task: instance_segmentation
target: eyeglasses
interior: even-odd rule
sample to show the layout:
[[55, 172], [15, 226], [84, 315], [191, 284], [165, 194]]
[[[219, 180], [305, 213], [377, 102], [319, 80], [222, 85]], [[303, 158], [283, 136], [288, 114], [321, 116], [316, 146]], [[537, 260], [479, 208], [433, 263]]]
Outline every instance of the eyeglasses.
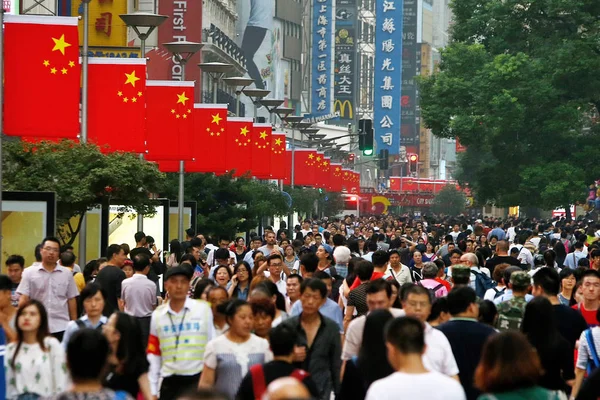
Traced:
[[58, 248], [44, 247], [43, 250], [49, 252], [54, 253], [58, 253], [60, 250]]

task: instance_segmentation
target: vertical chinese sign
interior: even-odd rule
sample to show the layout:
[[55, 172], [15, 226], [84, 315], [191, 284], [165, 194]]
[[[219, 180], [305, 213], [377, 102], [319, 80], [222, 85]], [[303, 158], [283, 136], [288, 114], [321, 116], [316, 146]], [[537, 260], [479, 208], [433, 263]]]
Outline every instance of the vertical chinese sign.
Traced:
[[357, 52], [356, 44], [357, 34], [357, 13], [356, 0], [336, 0], [335, 35], [335, 77], [334, 96], [335, 98], [333, 111], [339, 113], [339, 121], [345, 123], [354, 122], [356, 99], [356, 68], [357, 62], [356, 58]]
[[415, 77], [420, 74], [420, 44], [417, 43], [417, 0], [404, 0], [403, 9], [402, 50], [402, 63], [401, 108], [401, 145], [406, 147], [408, 152], [418, 154], [420, 121], [417, 111], [418, 103], [417, 83]]
[[400, 102], [402, 82], [402, 50], [403, 0], [383, 0], [377, 2], [376, 15], [374, 96], [374, 118], [376, 151], [387, 149], [390, 155], [398, 155], [400, 150], [401, 126], [400, 120], [401, 106]]
[[311, 101], [311, 115], [315, 117], [331, 114], [333, 95], [332, 90], [333, 84], [332, 80], [334, 75], [332, 72], [333, 62], [332, 55], [333, 57], [332, 31], [334, 23], [333, 13], [334, 9], [333, 4], [333, 0], [315, 0], [313, 6], [312, 46]]

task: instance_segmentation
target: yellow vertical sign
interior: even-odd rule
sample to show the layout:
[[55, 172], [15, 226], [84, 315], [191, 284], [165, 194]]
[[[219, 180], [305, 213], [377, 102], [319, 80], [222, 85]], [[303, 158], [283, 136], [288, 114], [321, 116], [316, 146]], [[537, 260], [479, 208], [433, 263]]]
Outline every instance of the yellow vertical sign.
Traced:
[[[91, 0], [89, 7], [90, 14], [89, 19], [89, 46], [114, 47], [123, 47], [127, 46], [127, 28], [125, 24], [118, 15], [127, 13], [127, 1], [123, 0]], [[73, 0], [72, 5], [71, 16], [83, 15], [83, 6], [80, 0]], [[83, 18], [79, 20], [79, 37], [80, 43], [83, 43]]]

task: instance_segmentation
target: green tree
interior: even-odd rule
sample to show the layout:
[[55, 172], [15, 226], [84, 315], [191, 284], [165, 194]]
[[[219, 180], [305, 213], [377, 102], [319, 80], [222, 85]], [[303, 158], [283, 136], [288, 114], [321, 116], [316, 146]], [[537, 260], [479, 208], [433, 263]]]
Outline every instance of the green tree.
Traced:
[[[262, 217], [287, 214], [288, 210], [286, 199], [274, 185], [243, 177], [234, 179], [230, 174], [221, 175], [194, 173], [185, 174], [185, 199], [197, 202], [198, 217], [197, 221], [199, 229], [205, 234], [233, 236], [237, 233], [249, 231], [255, 228]], [[167, 174], [167, 183], [161, 194], [166, 198], [177, 199], [178, 181], [178, 174]]]
[[150, 199], [150, 194], [157, 193], [164, 183], [164, 175], [160, 173], [154, 164], [140, 160], [136, 154], [118, 152], [103, 154], [98, 147], [92, 144], [82, 144], [66, 140], [59, 143], [43, 142], [34, 144], [11, 140], [3, 142], [3, 190], [28, 191], [44, 191], [55, 192], [57, 197], [57, 233], [64, 244], [72, 244], [80, 229], [80, 216], [87, 211], [99, 206], [114, 203], [124, 205], [122, 212], [132, 209], [145, 215], [153, 215], [155, 203]]
[[457, 137], [468, 150], [459, 158], [457, 178], [463, 183], [468, 182], [477, 203], [493, 202], [499, 206], [522, 205], [550, 209], [584, 200], [586, 183], [595, 180], [600, 173], [600, 168], [593, 154], [600, 128], [596, 122], [600, 109], [600, 28], [600, 2], [592, 0], [542, 0], [524, 3], [519, 0], [455, 0], [452, 4], [455, 19], [452, 30], [453, 43], [443, 51], [439, 71], [432, 76], [421, 80], [421, 110], [426, 124], [437, 136], [449, 138]]
[[342, 211], [344, 207], [344, 202], [342, 196], [338, 193], [328, 192], [321, 189], [305, 187], [296, 187], [292, 188], [288, 186], [283, 189], [292, 197], [292, 210], [302, 216], [311, 217], [316, 214], [316, 211], [325, 216], [331, 216], [336, 215]]
[[466, 198], [465, 194], [452, 185], [447, 185], [440, 190], [433, 200], [432, 209], [434, 213], [450, 215], [458, 215], [464, 211], [466, 206]]

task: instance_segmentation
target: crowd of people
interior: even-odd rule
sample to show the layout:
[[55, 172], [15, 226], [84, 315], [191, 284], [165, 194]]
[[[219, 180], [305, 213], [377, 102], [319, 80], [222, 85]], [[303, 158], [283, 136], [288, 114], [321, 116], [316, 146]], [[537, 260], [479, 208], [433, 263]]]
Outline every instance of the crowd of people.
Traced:
[[4, 347], [5, 398], [25, 400], [50, 397], [61, 399], [324, 399], [500, 399], [598, 399], [600, 388], [600, 226], [591, 220], [479, 219], [464, 217], [415, 217], [406, 215], [299, 221], [290, 235], [284, 224], [276, 230], [268, 226], [261, 235], [251, 233], [249, 243], [242, 237], [210, 238], [189, 229], [185, 241], [172, 240], [164, 255], [142, 231], [135, 234], [136, 246], [112, 244], [106, 249], [106, 257], [78, 267], [73, 249], [48, 236], [35, 249], [36, 262], [26, 268], [23, 255], [10, 255], [5, 262], [6, 275], [0, 275], [0, 349]]

